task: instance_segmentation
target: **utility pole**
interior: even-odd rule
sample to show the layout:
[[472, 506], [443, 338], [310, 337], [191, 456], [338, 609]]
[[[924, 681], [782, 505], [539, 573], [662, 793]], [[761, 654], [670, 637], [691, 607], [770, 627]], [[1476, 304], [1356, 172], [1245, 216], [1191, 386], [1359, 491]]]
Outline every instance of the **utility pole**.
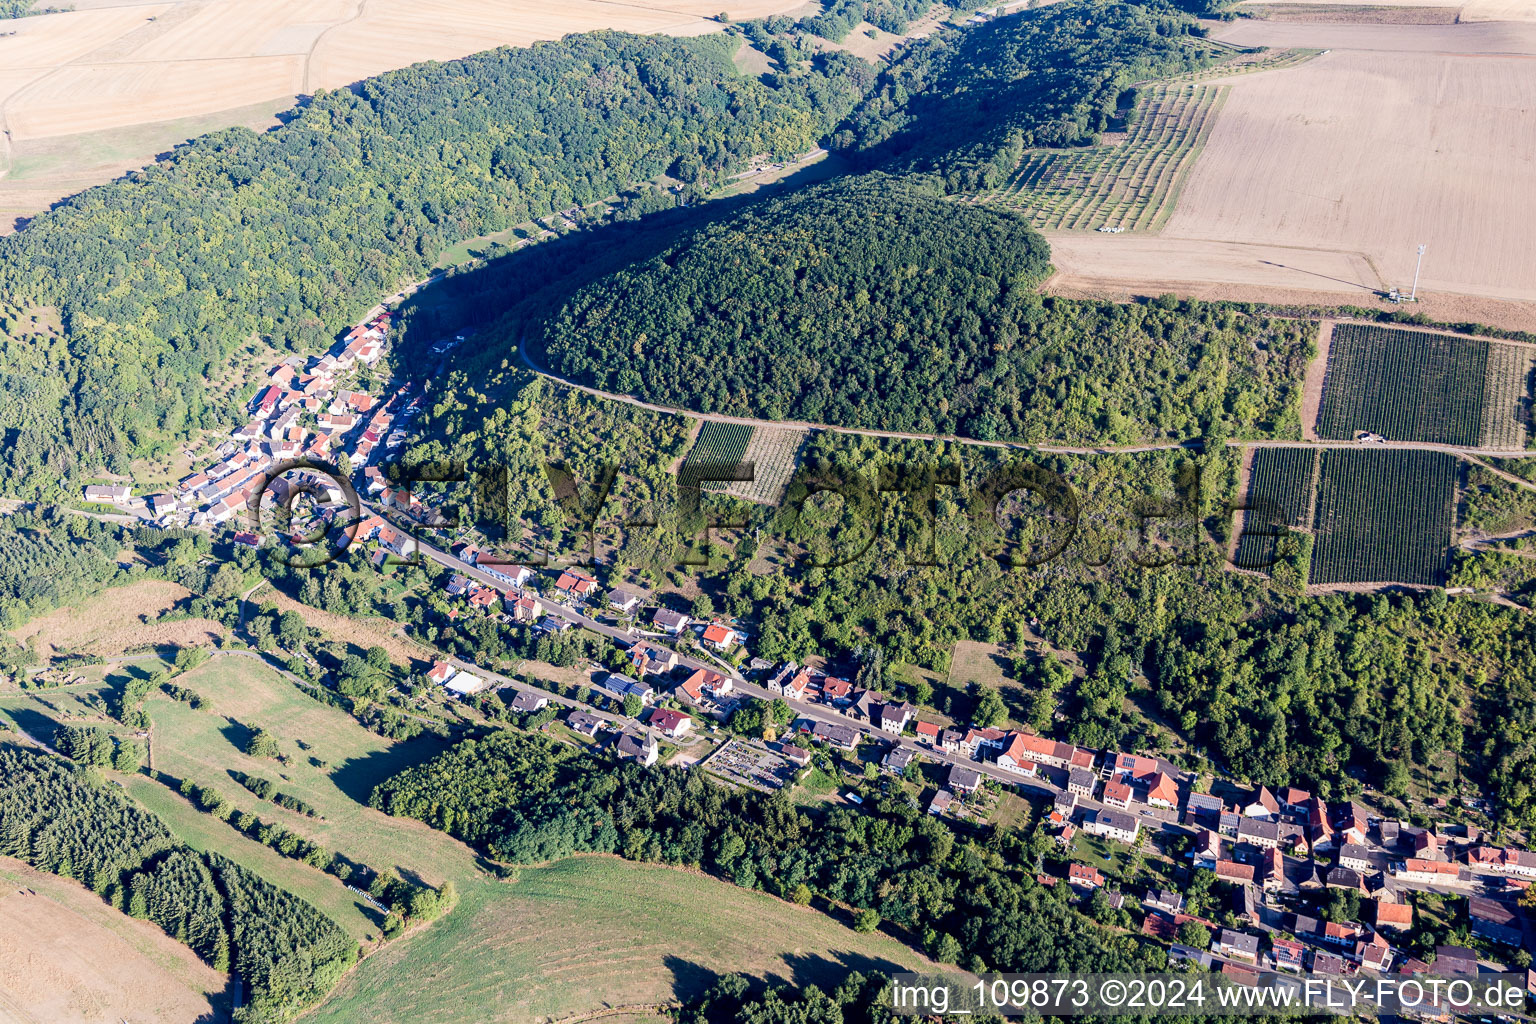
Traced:
[[1422, 259], [1427, 247], [1425, 244], [1420, 244], [1417, 249], [1418, 257], [1413, 285], [1410, 297], [1410, 301], [1416, 301], [1416, 293], [1420, 270], [1422, 266]]

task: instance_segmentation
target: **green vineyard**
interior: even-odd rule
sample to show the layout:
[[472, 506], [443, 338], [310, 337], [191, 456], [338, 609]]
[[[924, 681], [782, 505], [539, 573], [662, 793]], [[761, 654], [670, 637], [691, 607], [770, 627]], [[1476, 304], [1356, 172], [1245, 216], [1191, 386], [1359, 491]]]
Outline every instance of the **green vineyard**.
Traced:
[[1035, 150], [1026, 154], [1020, 166], [1003, 188], [983, 198], [988, 203], [1032, 211], [1032, 225], [1038, 229], [1089, 229], [1156, 230], [1167, 217], [1186, 173], [1208, 135], [1227, 90], [1225, 86], [1173, 83], [1149, 86], [1141, 115], [1118, 142], [1073, 150]]
[[1442, 586], [1446, 575], [1455, 502], [1457, 457], [1445, 453], [1400, 449], [1329, 449], [1322, 451], [1315, 523], [1316, 538], [1311, 564], [1311, 583], [1395, 582]]
[[1267, 568], [1276, 558], [1277, 537], [1269, 531], [1277, 527], [1294, 528], [1310, 528], [1312, 524], [1312, 509], [1318, 454], [1317, 450], [1309, 448], [1260, 448], [1255, 450], [1245, 499], [1248, 509], [1244, 518], [1244, 531], [1239, 540], [1235, 562], [1239, 568]]
[[[750, 425], [705, 421], [702, 426], [698, 437], [683, 466], [683, 475], [710, 467], [733, 466], [742, 461], [755, 429]], [[723, 481], [704, 482], [704, 488], [710, 490], [724, 489], [727, 485]]]
[[1318, 426], [1319, 436], [1329, 439], [1350, 439], [1360, 432], [1376, 433], [1392, 441], [1413, 441], [1468, 446], [1523, 447], [1529, 408], [1531, 349], [1429, 332], [1342, 322], [1333, 328]]

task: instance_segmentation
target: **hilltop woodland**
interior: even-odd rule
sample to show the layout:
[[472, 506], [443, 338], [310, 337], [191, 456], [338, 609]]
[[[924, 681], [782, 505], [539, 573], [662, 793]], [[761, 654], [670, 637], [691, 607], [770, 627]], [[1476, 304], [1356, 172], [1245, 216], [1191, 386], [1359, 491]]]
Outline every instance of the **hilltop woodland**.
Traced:
[[[0, 437], [0, 491], [20, 496], [45, 494], [99, 465], [123, 472], [132, 456], [162, 451], [195, 429], [227, 425], [233, 413], [208, 401], [204, 386], [254, 334], [295, 352], [323, 349], [338, 330], [404, 281], [423, 278], [447, 245], [575, 205], [592, 203], [668, 173], [693, 195], [757, 155], [805, 152], [853, 106], [873, 77], [872, 67], [838, 53], [764, 80], [738, 75], [731, 61], [734, 38], [683, 40], [600, 32], [391, 72], [350, 89], [321, 94], [270, 133], [231, 129], [202, 137], [141, 172], [73, 197], [0, 243]], [[38, 342], [27, 310], [50, 307], [65, 329], [52, 345]]]
[[1048, 246], [1017, 214], [951, 203], [920, 186], [876, 174], [801, 191], [683, 234], [661, 252], [580, 288], [530, 334], [535, 350], [553, 372], [593, 386], [687, 409], [981, 438], [1107, 444], [1198, 436], [1217, 429], [1234, 435], [1299, 436], [1295, 396], [1310, 344], [1307, 324], [1240, 315], [1235, 309], [1196, 304], [1127, 305], [1043, 299], [1034, 288], [1048, 270]]
[[220, 971], [237, 971], [247, 985], [248, 1001], [235, 1015], [240, 1024], [273, 1024], [287, 1020], [325, 994], [355, 960], [358, 952], [341, 928], [302, 899], [277, 889], [240, 866], [214, 854], [200, 854], [180, 844], [157, 818], [137, 807], [115, 787], [44, 754], [0, 742], [0, 855], [15, 857], [39, 869], [80, 881], [120, 910], [158, 925]]

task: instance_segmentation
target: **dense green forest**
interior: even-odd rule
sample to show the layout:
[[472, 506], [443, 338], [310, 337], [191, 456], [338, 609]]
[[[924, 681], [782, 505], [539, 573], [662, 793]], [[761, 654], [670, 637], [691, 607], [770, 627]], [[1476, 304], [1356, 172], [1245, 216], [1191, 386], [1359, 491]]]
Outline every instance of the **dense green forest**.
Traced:
[[608, 764], [588, 753], [521, 731], [501, 731], [480, 740], [466, 740], [437, 759], [380, 783], [371, 802], [388, 813], [417, 817], [512, 863], [535, 863], [585, 850], [617, 853], [629, 859], [700, 867], [733, 882], [804, 903], [815, 893], [874, 913], [921, 938], [931, 955], [973, 970], [1038, 971], [1113, 971], [1161, 968], [1165, 953], [1154, 942], [1101, 930], [1071, 908], [1058, 888], [1039, 885], [1030, 867], [1050, 842], [1048, 835], [998, 831], [984, 847], [969, 842], [898, 795], [862, 810], [833, 808], [814, 824], [782, 792], [728, 791], [699, 772]]
[[14, 307], [53, 307], [63, 324], [67, 345], [0, 344], [0, 490], [34, 495], [99, 464], [121, 471], [134, 454], [163, 449], [192, 428], [224, 424], [233, 412], [206, 402], [204, 382], [218, 376], [231, 352], [255, 335], [299, 352], [324, 348], [334, 332], [404, 281], [424, 277], [446, 245], [576, 204], [590, 203], [667, 173], [693, 192], [759, 153], [786, 155], [808, 150], [859, 98], [875, 72], [854, 58], [832, 53], [770, 84], [737, 74], [731, 60], [732, 37], [684, 40], [600, 32], [442, 63], [421, 64], [317, 97], [270, 133], [231, 129], [202, 137], [146, 170], [75, 196], [0, 242], [0, 291]]
[[793, 193], [689, 232], [659, 254], [580, 289], [533, 334], [536, 352], [554, 372], [589, 385], [683, 408], [907, 431], [953, 433], [984, 439], [1054, 440], [1109, 444], [1196, 436], [1220, 427], [1230, 434], [1296, 436], [1296, 398], [1310, 342], [1308, 326], [1197, 303], [1126, 305], [1041, 298], [1034, 287], [1047, 269], [1047, 246], [1019, 215], [953, 203], [912, 184], [875, 174]]
[[275, 888], [242, 867], [215, 855], [197, 853], [179, 844], [159, 820], [128, 800], [117, 787], [48, 755], [9, 744], [0, 744], [0, 855], [15, 857], [45, 871], [78, 880], [121, 910], [154, 922], [219, 970], [238, 971], [249, 990], [246, 1004], [235, 1014], [239, 1024], [275, 1024], [286, 1021], [325, 994], [356, 959], [357, 950], [340, 927], [302, 899]]
[[864, 165], [906, 172], [936, 173], [950, 192], [996, 187], [1014, 170], [1026, 148], [1091, 145], [1127, 100], [1126, 93], [1137, 82], [1166, 77], [1210, 63], [1210, 47], [1190, 36], [1198, 30], [1195, 21], [1162, 0], [1143, 3], [1062, 2], [955, 32], [944, 32], [914, 44], [880, 76], [880, 81], [832, 140], [835, 147], [853, 152]]

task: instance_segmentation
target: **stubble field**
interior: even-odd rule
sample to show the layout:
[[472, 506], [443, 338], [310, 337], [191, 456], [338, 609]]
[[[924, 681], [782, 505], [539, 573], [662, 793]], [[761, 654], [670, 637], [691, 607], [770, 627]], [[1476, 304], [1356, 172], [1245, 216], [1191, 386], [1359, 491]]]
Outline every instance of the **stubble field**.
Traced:
[[1120, 284], [1145, 293], [1163, 290], [1221, 298], [1343, 300], [1369, 305], [1373, 293], [1412, 284], [1417, 244], [1428, 244], [1420, 287], [1431, 315], [1528, 322], [1536, 295], [1536, 263], [1529, 259], [1527, 228], [1536, 210], [1536, 76], [1529, 71], [1536, 45], [1536, 26], [1517, 23], [1442, 25], [1345, 25], [1242, 21], [1215, 29], [1214, 35], [1230, 43], [1327, 50], [1306, 64], [1228, 79], [1229, 95], [1163, 230], [1155, 236], [1052, 233], [1053, 261], [1063, 274], [1055, 286], [1066, 295]]
[[37, 1022], [70, 1021], [86, 1024], [115, 1024], [126, 1019], [147, 1024], [180, 1024], [227, 1019], [226, 978], [151, 924], [122, 915], [78, 883], [36, 871], [16, 859], [0, 858], [0, 1021]]

